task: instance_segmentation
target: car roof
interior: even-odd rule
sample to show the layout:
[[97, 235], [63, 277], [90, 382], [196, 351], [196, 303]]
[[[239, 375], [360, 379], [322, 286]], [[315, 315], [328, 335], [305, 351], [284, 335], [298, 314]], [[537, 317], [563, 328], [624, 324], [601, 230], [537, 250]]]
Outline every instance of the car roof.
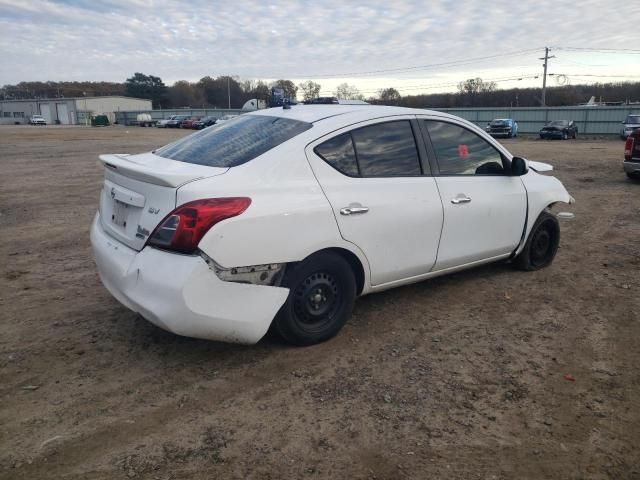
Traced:
[[445, 113], [423, 109], [376, 105], [360, 105], [352, 104], [348, 105], [332, 104], [299, 104], [297, 105], [291, 105], [290, 108], [275, 107], [251, 112], [246, 115], [274, 116], [311, 123], [316, 123], [326, 119], [342, 116], [366, 118], [366, 117], [375, 118], [388, 116], [409, 115], [426, 115], [450, 118], [458, 118]]

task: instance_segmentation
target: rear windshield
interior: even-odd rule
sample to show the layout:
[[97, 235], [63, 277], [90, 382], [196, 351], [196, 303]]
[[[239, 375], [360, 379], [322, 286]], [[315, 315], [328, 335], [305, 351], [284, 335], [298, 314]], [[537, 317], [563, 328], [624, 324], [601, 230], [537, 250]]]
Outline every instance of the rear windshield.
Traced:
[[157, 155], [174, 160], [201, 165], [226, 168], [240, 165], [253, 159], [284, 142], [309, 129], [312, 125], [308, 123], [279, 117], [242, 115], [225, 122], [200, 131], [159, 149], [153, 152]]
[[625, 123], [630, 124], [640, 124], [640, 115], [629, 115], [626, 120]]
[[550, 126], [567, 126], [569, 123], [569, 121], [565, 120], [559, 120], [555, 121], [552, 121], [547, 124]]

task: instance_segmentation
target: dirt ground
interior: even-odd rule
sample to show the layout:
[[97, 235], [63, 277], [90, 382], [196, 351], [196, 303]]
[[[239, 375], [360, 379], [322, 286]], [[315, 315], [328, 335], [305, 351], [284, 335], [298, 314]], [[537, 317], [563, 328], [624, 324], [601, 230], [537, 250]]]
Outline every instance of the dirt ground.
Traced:
[[562, 209], [575, 212], [577, 218], [562, 222], [562, 242], [554, 265], [541, 271], [527, 274], [500, 263], [358, 299], [353, 318], [333, 341], [309, 348], [292, 348], [267, 340], [249, 347], [182, 338], [159, 330], [120, 305], [101, 285], [93, 264], [88, 234], [102, 182], [98, 153], [141, 152], [166, 143], [187, 132], [134, 127], [80, 128], [0, 127], [0, 479], [236, 478], [459, 479], [640, 479], [640, 183], [626, 179], [621, 166], [623, 143], [619, 140], [540, 141], [532, 139], [505, 141], [513, 153], [549, 163], [578, 203]]

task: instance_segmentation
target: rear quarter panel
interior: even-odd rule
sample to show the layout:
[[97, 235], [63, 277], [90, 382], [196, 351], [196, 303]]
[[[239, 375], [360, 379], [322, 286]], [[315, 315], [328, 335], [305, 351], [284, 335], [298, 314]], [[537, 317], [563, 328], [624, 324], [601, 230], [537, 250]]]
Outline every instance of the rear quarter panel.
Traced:
[[192, 182], [180, 188], [177, 195], [177, 205], [203, 198], [245, 196], [251, 198], [252, 202], [248, 209], [239, 216], [225, 220], [214, 226], [203, 238], [199, 245], [200, 249], [225, 268], [273, 263], [285, 263], [299, 261], [320, 250], [335, 247], [347, 249], [359, 258], [365, 270], [365, 289], [369, 282], [369, 268], [364, 255], [355, 245], [344, 240], [341, 236], [330, 205], [319, 185], [304, 155], [304, 149], [309, 139], [308, 135], [301, 135], [249, 162], [231, 169], [217, 179], [209, 178]]

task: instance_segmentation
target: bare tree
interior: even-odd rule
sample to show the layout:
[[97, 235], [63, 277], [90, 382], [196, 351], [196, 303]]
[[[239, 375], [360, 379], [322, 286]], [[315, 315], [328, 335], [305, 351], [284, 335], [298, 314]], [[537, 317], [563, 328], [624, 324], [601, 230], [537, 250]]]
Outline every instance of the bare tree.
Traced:
[[339, 99], [349, 99], [364, 100], [364, 96], [360, 92], [355, 86], [352, 86], [347, 83], [342, 83], [336, 87], [333, 95]]
[[294, 83], [290, 80], [281, 79], [271, 83], [271, 87], [281, 88], [283, 91], [286, 98], [293, 100], [297, 99], [297, 93], [298, 87], [296, 87]]
[[394, 88], [390, 87], [391, 88], [382, 89], [378, 92], [380, 99], [380, 103], [387, 105], [396, 105], [400, 102], [401, 98], [400, 93]]
[[309, 81], [303, 82], [298, 85], [303, 94], [303, 101], [311, 100], [319, 97], [320, 92], [321, 88], [321, 85], [315, 82], [308, 80]]
[[458, 84], [458, 89], [461, 95], [467, 99], [469, 106], [475, 106], [476, 98], [479, 94], [485, 94], [493, 92], [496, 90], [496, 82], [486, 82], [478, 77], [476, 78], [468, 79]]
[[495, 82], [485, 82], [480, 77], [469, 79], [458, 84], [458, 89], [461, 94], [473, 94], [490, 92], [495, 91], [497, 86]]

